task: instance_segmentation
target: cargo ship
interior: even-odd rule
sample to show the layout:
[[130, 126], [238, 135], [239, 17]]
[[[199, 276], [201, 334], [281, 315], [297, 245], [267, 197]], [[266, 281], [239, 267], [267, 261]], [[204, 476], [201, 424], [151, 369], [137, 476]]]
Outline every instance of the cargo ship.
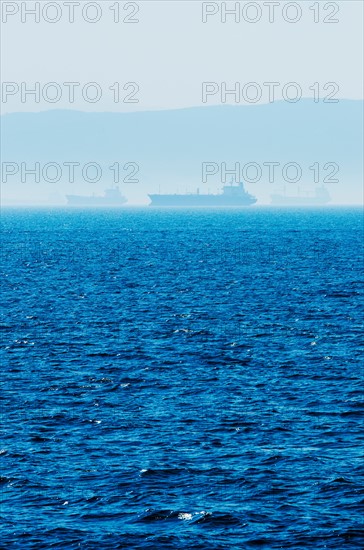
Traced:
[[313, 196], [307, 195], [303, 195], [291, 196], [284, 194], [271, 194], [271, 205], [290, 206], [316, 206], [323, 205], [328, 203], [332, 200], [328, 191], [324, 186], [320, 186], [315, 189], [315, 193]]
[[151, 200], [150, 206], [170, 207], [243, 207], [251, 205], [257, 202], [257, 199], [246, 191], [242, 182], [235, 184], [225, 185], [222, 190], [222, 193], [216, 194], [200, 194], [199, 188], [195, 194], [152, 194], [148, 195]]
[[88, 207], [117, 207], [121, 206], [127, 202], [127, 200], [121, 193], [119, 187], [107, 189], [104, 191], [104, 195], [100, 196], [94, 195], [90, 196], [74, 195], [66, 195], [67, 201], [68, 206]]

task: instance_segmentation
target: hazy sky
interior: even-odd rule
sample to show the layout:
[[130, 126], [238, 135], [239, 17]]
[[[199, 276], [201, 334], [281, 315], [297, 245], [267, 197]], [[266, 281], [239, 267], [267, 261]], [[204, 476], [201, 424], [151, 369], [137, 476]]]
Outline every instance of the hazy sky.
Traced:
[[[247, 8], [247, 2], [225, 2], [226, 8], [231, 10], [237, 3], [240, 13], [240, 22], [236, 21], [237, 15], [226, 15], [226, 22], [222, 23], [224, 3], [191, 1], [148, 1], [133, 2], [75, 2], [73, 8], [65, 1], [39, 3], [40, 21], [25, 11], [34, 9], [36, 2], [2, 2], [2, 81], [16, 83], [6, 88], [8, 95], [2, 94], [2, 112], [27, 111], [68, 108], [92, 111], [122, 111], [177, 108], [202, 105], [202, 82], [215, 82], [214, 94], [207, 96], [206, 104], [221, 103], [221, 83], [226, 82], [226, 89], [233, 88], [238, 81], [241, 91], [246, 83], [257, 82], [263, 94], [260, 101], [269, 102], [269, 89], [263, 82], [277, 82], [274, 98], [282, 98], [282, 87], [289, 82], [296, 82], [302, 91], [303, 97], [311, 97], [315, 91], [309, 89], [316, 81], [321, 88], [328, 82], [336, 82], [335, 98], [358, 99], [362, 97], [362, 39], [363, 1], [316, 2], [312, 1], [280, 2], [254, 2]], [[21, 92], [34, 87], [39, 82], [41, 102], [36, 104], [32, 95], [21, 96]], [[131, 99], [138, 99], [138, 103], [113, 102], [117, 87], [109, 89], [117, 81], [121, 99], [129, 94]], [[76, 82], [74, 102], [70, 103], [70, 87], [63, 82]], [[82, 97], [83, 90], [90, 100], [101, 93], [100, 101], [90, 102]], [[43, 91], [50, 100], [61, 94], [59, 99], [53, 103], [42, 98]], [[244, 90], [254, 98], [257, 92], [253, 88]], [[116, 24], [116, 5], [119, 11], [120, 22]], [[136, 23], [122, 22], [126, 18], [140, 21]], [[235, 103], [234, 96], [229, 95], [226, 102]], [[90, 20], [99, 19], [95, 24], [85, 21], [83, 15]], [[134, 84], [123, 90], [124, 84], [135, 82], [139, 89]], [[55, 82], [58, 87], [46, 87], [49, 82]], [[86, 86], [88, 82], [96, 82], [98, 87]], [[325, 23], [323, 19], [340, 21], [336, 23]], [[68, 22], [74, 9], [74, 23]], [[287, 22], [297, 17], [301, 18], [295, 23]], [[44, 19], [60, 21], [51, 24]], [[206, 22], [201, 22], [204, 9]], [[324, 94], [335, 91], [330, 87]], [[296, 93], [293, 88], [286, 93]], [[248, 22], [260, 18], [256, 23]]]

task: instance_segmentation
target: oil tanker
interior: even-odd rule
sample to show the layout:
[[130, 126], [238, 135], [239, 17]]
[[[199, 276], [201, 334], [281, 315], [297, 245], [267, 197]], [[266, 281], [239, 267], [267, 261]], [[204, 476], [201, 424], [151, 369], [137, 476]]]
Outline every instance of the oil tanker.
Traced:
[[151, 200], [150, 206], [169, 207], [245, 207], [256, 203], [257, 199], [246, 191], [242, 182], [235, 184], [225, 185], [222, 190], [222, 193], [216, 194], [201, 194], [197, 188], [197, 193], [193, 194], [152, 194], [148, 195]]
[[307, 195], [303, 195], [291, 196], [284, 194], [271, 194], [271, 204], [279, 206], [317, 206], [326, 204], [330, 202], [331, 198], [329, 193], [327, 189], [323, 186], [316, 188], [313, 196]]
[[121, 193], [119, 187], [107, 189], [104, 191], [104, 195], [100, 196], [94, 195], [90, 196], [76, 195], [66, 195], [68, 206], [88, 207], [117, 207], [121, 206], [127, 202], [127, 200]]

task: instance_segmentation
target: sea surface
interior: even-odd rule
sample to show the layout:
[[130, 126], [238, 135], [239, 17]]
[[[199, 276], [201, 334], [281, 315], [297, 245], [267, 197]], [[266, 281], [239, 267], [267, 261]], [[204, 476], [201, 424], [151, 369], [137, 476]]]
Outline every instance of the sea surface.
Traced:
[[332, 209], [160, 210], [131, 208], [123, 210], [4, 210], [2, 214], [2, 262], [0, 490], [1, 549], [198, 549], [205, 550], [279, 549], [363, 549], [364, 460], [363, 439], [363, 212], [359, 209]]

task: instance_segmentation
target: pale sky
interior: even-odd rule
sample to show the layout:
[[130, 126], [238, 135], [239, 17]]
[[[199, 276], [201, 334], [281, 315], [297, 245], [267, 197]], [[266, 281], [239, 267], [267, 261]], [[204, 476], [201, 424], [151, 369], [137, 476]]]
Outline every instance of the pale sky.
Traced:
[[[289, 2], [280, 2], [275, 9], [274, 23], [269, 23], [269, 7], [265, 1], [252, 2], [253, 6], [246, 11], [246, 2], [237, 3], [241, 9], [240, 22], [235, 21], [235, 15], [227, 15], [226, 23], [222, 23], [222, 2], [205, 3], [198, 1], [148, 1], [133, 2], [93, 2], [98, 6], [86, 8], [90, 20], [100, 14], [100, 20], [94, 24], [83, 21], [82, 10], [88, 2], [79, 1], [74, 7], [74, 23], [69, 22], [69, 2], [40, 2], [40, 22], [36, 23], [33, 16], [23, 11], [34, 8], [35, 2], [2, 2], [2, 82], [15, 84], [7, 86], [8, 96], [2, 94], [1, 113], [55, 109], [74, 109], [86, 111], [121, 111], [170, 109], [202, 105], [202, 82], [215, 82], [217, 92], [207, 98], [207, 105], [221, 104], [221, 83], [225, 81], [227, 90], [254, 81], [262, 91], [261, 102], [269, 102], [267, 82], [277, 82], [274, 98], [281, 99], [283, 86], [290, 82], [296, 82], [305, 97], [312, 97], [314, 92], [309, 89], [316, 82], [324, 96], [335, 89], [331, 87], [324, 91], [323, 86], [330, 81], [336, 83], [335, 98], [361, 99], [363, 91], [363, 1], [316, 2], [308, 0], [294, 3], [299, 7], [284, 8]], [[61, 99], [53, 104], [42, 99], [38, 104], [30, 94], [21, 100], [21, 91], [34, 88], [36, 81], [49, 97], [61, 92]], [[99, 101], [91, 103], [82, 98], [82, 91], [89, 82], [96, 82], [102, 95]], [[136, 92], [131, 98], [139, 99], [138, 103], [113, 102], [115, 90], [109, 89], [115, 82], [119, 83], [120, 97]], [[138, 19], [138, 23], [114, 22], [116, 3], [120, 10], [120, 18]], [[52, 4], [45, 16], [52, 20], [60, 15], [60, 21], [52, 24], [44, 20], [42, 10], [46, 3]], [[70, 87], [63, 82], [76, 82], [74, 103], [69, 102]], [[290, 24], [283, 17], [294, 19], [297, 8], [301, 11], [301, 20]], [[206, 17], [207, 23], [202, 22], [203, 9], [218, 12]], [[97, 89], [86, 86], [86, 91], [92, 98]], [[324, 19], [339, 19], [338, 23], [323, 23]], [[261, 19], [256, 23], [248, 22], [258, 16], [260, 9]], [[123, 90], [124, 85], [131, 82], [137, 83], [139, 92], [134, 84]], [[229, 95], [226, 103], [235, 103], [234, 96]], [[58, 89], [46, 86], [51, 82], [57, 83]], [[236, 2], [226, 2], [226, 7], [231, 9]], [[316, 16], [321, 21], [313, 23]]]

